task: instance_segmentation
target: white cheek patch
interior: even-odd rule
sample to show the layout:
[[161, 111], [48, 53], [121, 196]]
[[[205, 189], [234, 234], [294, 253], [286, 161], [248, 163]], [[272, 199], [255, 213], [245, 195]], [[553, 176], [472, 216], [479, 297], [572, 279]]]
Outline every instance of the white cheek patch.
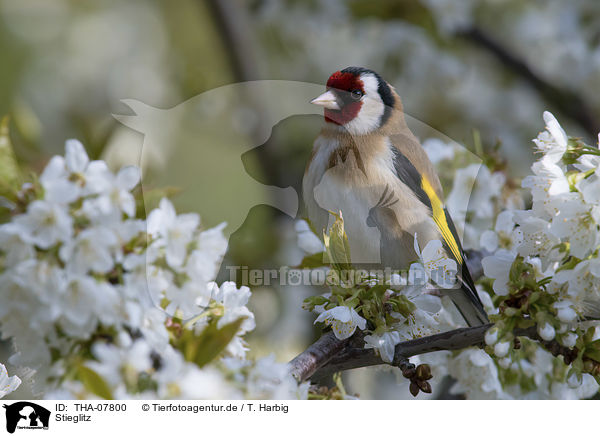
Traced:
[[362, 80], [365, 93], [362, 99], [362, 106], [357, 116], [351, 121], [344, 125], [345, 129], [351, 134], [366, 134], [378, 128], [385, 110], [385, 106], [378, 92], [378, 80], [372, 73], [361, 74], [360, 79]]

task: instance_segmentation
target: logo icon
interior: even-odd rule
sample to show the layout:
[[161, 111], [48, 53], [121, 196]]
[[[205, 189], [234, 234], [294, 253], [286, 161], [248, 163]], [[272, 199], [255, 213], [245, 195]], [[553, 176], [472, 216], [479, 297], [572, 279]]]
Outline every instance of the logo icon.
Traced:
[[25, 401], [21, 401], [8, 405], [4, 405], [6, 417], [6, 428], [9, 433], [14, 433], [16, 429], [48, 429], [51, 412], [47, 409], [34, 403]]

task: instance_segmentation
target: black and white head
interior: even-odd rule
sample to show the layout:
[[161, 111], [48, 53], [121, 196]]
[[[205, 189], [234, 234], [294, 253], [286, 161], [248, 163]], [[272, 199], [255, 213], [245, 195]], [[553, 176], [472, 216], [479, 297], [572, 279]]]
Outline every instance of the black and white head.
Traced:
[[340, 126], [353, 135], [363, 135], [375, 131], [387, 122], [393, 111], [396, 101], [390, 86], [380, 75], [373, 71], [362, 67], [348, 67], [340, 71], [337, 71], [330, 76], [327, 82], [327, 91], [310, 102], [324, 107], [324, 115], [327, 122]]

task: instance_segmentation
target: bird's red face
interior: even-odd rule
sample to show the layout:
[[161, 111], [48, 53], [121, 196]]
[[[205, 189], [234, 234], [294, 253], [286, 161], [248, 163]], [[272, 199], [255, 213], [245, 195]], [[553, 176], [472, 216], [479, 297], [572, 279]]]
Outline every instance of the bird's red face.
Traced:
[[341, 125], [348, 123], [358, 116], [362, 105], [361, 97], [365, 95], [364, 84], [359, 75], [348, 72], [337, 71], [330, 76], [327, 82], [327, 90], [335, 93], [340, 109], [329, 109], [325, 106], [324, 115], [326, 121]]
[[387, 83], [374, 71], [359, 67], [349, 67], [331, 74], [327, 82], [327, 91], [310, 102], [324, 108], [324, 116], [326, 121], [344, 127], [350, 134], [365, 134], [373, 131], [382, 126], [388, 119], [395, 103], [392, 91]]

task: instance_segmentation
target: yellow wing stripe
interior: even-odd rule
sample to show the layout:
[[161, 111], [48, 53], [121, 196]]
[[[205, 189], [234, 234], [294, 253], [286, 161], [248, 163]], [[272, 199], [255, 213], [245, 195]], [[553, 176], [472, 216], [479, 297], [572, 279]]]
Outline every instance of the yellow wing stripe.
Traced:
[[454, 237], [449, 227], [444, 209], [441, 201], [430, 182], [425, 177], [421, 177], [421, 187], [428, 197], [432, 207], [432, 215], [434, 220], [441, 232], [443, 237], [459, 264], [463, 262], [458, 243]]

